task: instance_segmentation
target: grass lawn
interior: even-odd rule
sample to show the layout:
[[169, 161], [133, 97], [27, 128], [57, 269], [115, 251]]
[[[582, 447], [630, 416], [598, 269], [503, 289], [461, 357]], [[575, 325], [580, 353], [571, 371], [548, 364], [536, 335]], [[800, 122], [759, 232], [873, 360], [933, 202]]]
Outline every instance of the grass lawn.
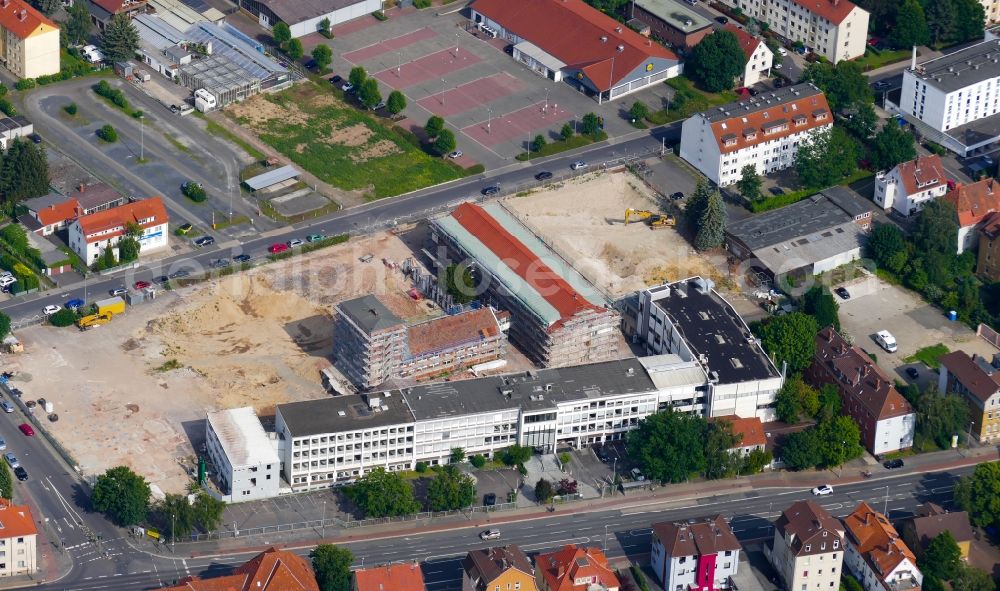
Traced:
[[864, 71], [869, 71], [891, 64], [910, 59], [912, 55], [912, 49], [889, 50], [885, 50], [878, 54], [874, 53], [869, 47], [863, 57], [856, 60], [855, 61], [861, 65]]
[[[759, 213], [772, 210], [792, 204], [822, 191], [822, 189], [802, 189], [775, 196], [769, 196], [751, 203], [749, 209], [755, 213]], [[874, 173], [865, 169], [858, 169], [857, 171], [841, 180], [837, 185], [847, 186], [860, 180], [873, 176]]]
[[921, 362], [933, 369], [939, 369], [939, 358], [950, 351], [946, 345], [940, 344], [928, 346], [917, 350], [915, 354], [904, 359], [907, 363]]
[[545, 157], [588, 145], [598, 141], [602, 141], [607, 139], [607, 134], [602, 131], [600, 135], [595, 139], [585, 135], [575, 135], [566, 140], [560, 140], [547, 143], [538, 151], [521, 153], [516, 156], [517, 160], [522, 161]]
[[697, 89], [690, 80], [682, 76], [678, 76], [664, 82], [676, 91], [674, 98], [671, 102], [669, 108], [650, 113], [645, 119], [655, 125], [661, 125], [687, 118], [695, 113], [706, 110], [711, 107], [735, 101], [739, 98], [737, 94], [731, 91], [723, 91], [719, 93], [710, 93]]
[[313, 83], [302, 83], [276, 94], [258, 95], [244, 102], [231, 105], [224, 110], [226, 114], [249, 129], [296, 164], [333, 186], [349, 191], [363, 191], [368, 199], [389, 197], [462, 177], [461, 169], [421, 151], [395, 129], [387, 127], [370, 115], [343, 103], [330, 90]]

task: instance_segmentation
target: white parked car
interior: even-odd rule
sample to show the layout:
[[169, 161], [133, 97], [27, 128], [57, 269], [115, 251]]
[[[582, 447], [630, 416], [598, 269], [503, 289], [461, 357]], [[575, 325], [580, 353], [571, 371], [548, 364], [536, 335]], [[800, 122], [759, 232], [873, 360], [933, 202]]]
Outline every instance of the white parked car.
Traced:
[[782, 56], [786, 56], [788, 55], [788, 51], [783, 47], [778, 46], [778, 53]]
[[818, 496], [823, 496], [827, 495], [832, 494], [833, 488], [829, 485], [824, 484], [818, 487], [812, 489], [812, 494]]
[[588, 167], [588, 164], [584, 161], [580, 160], [582, 161], [577, 161], [572, 163], [571, 165], [571, 169], [574, 170], [584, 169]]
[[48, 305], [43, 308], [43, 312], [46, 316], [50, 316], [58, 312], [62, 309], [60, 305]]
[[462, 155], [463, 157], [463, 152], [460, 150], [456, 150], [448, 154], [448, 157], [452, 159], [456, 159], [461, 157]]
[[483, 540], [495, 540], [500, 538], [501, 534], [499, 530], [495, 529], [490, 529], [484, 531], [480, 533], [480, 538]]
[[897, 343], [893, 335], [885, 330], [883, 330], [876, 333], [875, 340], [883, 349], [890, 353], [893, 353], [897, 351]]

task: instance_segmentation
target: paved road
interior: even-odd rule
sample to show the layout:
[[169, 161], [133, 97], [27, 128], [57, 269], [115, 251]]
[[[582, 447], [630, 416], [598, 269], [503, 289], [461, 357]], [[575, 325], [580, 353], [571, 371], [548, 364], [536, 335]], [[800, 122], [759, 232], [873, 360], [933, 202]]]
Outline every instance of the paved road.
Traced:
[[[911, 515], [918, 505], [929, 501], [949, 505], [955, 480], [973, 469], [963, 468], [948, 473], [904, 474], [837, 487], [833, 494], [819, 499], [804, 489], [771, 489], [672, 502], [655, 501], [625, 509], [562, 514], [558, 511], [551, 516], [535, 517], [492, 525], [502, 531], [502, 543], [515, 543], [529, 553], [547, 551], [568, 543], [604, 545], [611, 560], [626, 558], [643, 562], [648, 560], [651, 523], [665, 520], [686, 519], [720, 513], [729, 520], [737, 536], [746, 543], [772, 536], [771, 523], [785, 507], [798, 500], [815, 499], [835, 516], [845, 516], [861, 501], [867, 501], [880, 511], [886, 508], [893, 520]], [[377, 539], [345, 543], [356, 556], [355, 567], [396, 562], [421, 561], [429, 591], [450, 591], [460, 588], [460, 559], [468, 550], [488, 546], [477, 537], [483, 526], [470, 526], [431, 533], [402, 533]], [[183, 560], [136, 555], [128, 562], [132, 570], [124, 572], [74, 571], [70, 577], [58, 584], [42, 585], [40, 589], [70, 591], [117, 590], [155, 588], [185, 574], [217, 575], [246, 560], [253, 552]], [[252, 540], [247, 543], [266, 545], [269, 540]], [[305, 556], [309, 548], [294, 550]]]

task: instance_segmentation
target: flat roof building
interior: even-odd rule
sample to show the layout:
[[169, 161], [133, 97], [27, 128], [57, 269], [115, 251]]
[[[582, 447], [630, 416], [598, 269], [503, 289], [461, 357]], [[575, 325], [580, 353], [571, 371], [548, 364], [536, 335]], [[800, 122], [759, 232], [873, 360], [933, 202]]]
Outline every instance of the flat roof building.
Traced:
[[319, 24], [325, 19], [329, 20], [331, 27], [362, 17], [367, 17], [373, 12], [382, 10], [383, 6], [382, 0], [234, 0], [237, 6], [254, 17], [262, 27], [272, 28], [277, 22], [283, 22], [288, 25], [293, 38], [299, 38], [319, 31]]
[[262, 499], [277, 496], [280, 484], [280, 460], [274, 445], [251, 406], [208, 413], [206, 424], [206, 447], [214, 468], [214, 477], [230, 503]]
[[714, 30], [712, 21], [680, 0], [636, 0], [632, 5], [631, 16], [648, 26], [652, 35], [663, 40], [673, 46], [685, 50], [692, 48], [706, 36]]

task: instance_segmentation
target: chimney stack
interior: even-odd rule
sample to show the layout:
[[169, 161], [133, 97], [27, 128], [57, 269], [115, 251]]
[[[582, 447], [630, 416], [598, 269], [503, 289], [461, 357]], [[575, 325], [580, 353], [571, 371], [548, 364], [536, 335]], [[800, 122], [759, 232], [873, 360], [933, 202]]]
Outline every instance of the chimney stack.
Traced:
[[916, 70], [917, 66], [917, 47], [915, 44], [912, 48], [911, 66], [911, 70]]

